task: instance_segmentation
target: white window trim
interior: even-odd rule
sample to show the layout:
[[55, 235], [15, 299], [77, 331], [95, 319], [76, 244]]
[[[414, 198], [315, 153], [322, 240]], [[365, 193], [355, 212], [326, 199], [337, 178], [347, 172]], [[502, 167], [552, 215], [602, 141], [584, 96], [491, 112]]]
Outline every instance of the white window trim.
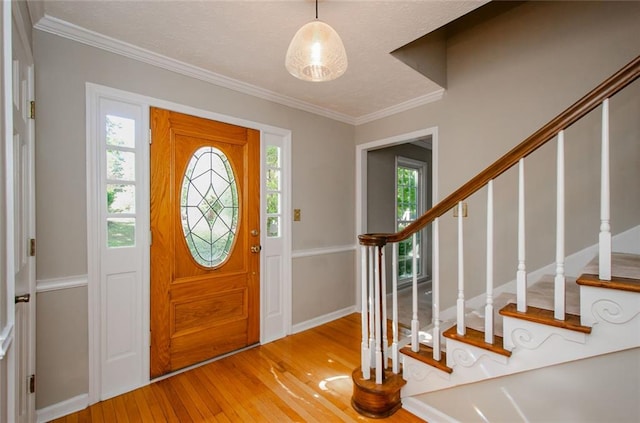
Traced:
[[[398, 216], [397, 213], [398, 182], [397, 173], [398, 167], [402, 167], [416, 169], [419, 173], [417, 207], [418, 205], [417, 217], [420, 217], [426, 210], [426, 177], [428, 173], [428, 163], [422, 161], [400, 156], [396, 156], [395, 167], [395, 182], [394, 186], [395, 190], [394, 203], [395, 204], [394, 211], [396, 230], [397, 233]], [[418, 279], [423, 279], [431, 276], [424, 273], [427, 268], [426, 263], [426, 258], [428, 255], [426, 249], [426, 231], [422, 231], [423, 235], [420, 240], [419, 246], [420, 256], [420, 273], [418, 273]], [[409, 277], [398, 279], [398, 285], [405, 285], [413, 279]]]
[[[86, 86], [87, 152], [87, 216], [88, 262], [89, 361], [89, 404], [100, 401], [100, 370], [101, 366], [100, 345], [102, 333], [99, 308], [100, 302], [100, 287], [96, 285], [100, 278], [99, 267], [100, 251], [96, 234], [100, 214], [99, 203], [102, 193], [97, 192], [98, 182], [90, 161], [95, 160], [99, 139], [96, 135], [99, 128], [97, 120], [98, 113], [97, 104], [98, 98], [103, 97], [140, 105], [146, 108], [157, 107], [204, 118], [255, 129], [261, 131], [261, 161], [265, 160], [264, 154], [265, 140], [272, 140], [282, 148], [282, 216], [283, 222], [281, 244], [281, 254], [282, 264], [280, 285], [278, 295], [282, 307], [281, 320], [279, 326], [265, 325], [265, 307], [269, 286], [264, 283], [264, 273], [265, 260], [261, 260], [261, 344], [289, 335], [292, 330], [291, 315], [292, 282], [291, 247], [291, 213], [290, 209], [291, 187], [291, 131], [289, 130], [229, 116], [176, 103], [87, 82]], [[147, 250], [143, 284], [143, 292], [140, 304], [142, 311], [142, 322], [140, 330], [146, 339], [149, 333], [150, 324], [149, 313], [150, 308], [149, 263]], [[145, 386], [150, 382], [148, 369], [150, 360], [148, 347], [144, 350], [143, 364], [145, 376], [141, 376], [139, 386]], [[147, 209], [141, 212], [146, 218], [144, 235], [140, 242], [149, 245], [149, 202], [139, 206]], [[263, 257], [269, 253], [266, 243], [266, 220], [261, 214], [261, 242], [263, 246]], [[146, 168], [144, 172], [146, 180], [139, 183], [149, 185], [149, 145], [145, 143]], [[261, 180], [261, 201], [264, 209], [266, 177], [262, 171]], [[148, 111], [143, 123], [147, 129], [149, 125]]]

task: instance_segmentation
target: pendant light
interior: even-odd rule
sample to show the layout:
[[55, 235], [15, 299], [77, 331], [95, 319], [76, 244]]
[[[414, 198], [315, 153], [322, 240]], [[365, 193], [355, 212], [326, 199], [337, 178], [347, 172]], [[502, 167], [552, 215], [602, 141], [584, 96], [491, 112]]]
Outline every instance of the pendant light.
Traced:
[[285, 67], [292, 75], [302, 80], [316, 82], [333, 80], [341, 76], [347, 69], [347, 58], [343, 43], [336, 31], [330, 26], [318, 19], [318, 0], [316, 0], [316, 19], [306, 24], [297, 31], [288, 48], [285, 61]]

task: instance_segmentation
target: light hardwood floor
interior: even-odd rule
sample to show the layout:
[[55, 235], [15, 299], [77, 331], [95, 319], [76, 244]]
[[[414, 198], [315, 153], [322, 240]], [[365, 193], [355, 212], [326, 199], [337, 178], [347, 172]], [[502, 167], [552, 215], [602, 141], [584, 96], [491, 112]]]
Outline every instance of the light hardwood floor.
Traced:
[[82, 411], [54, 420], [55, 423], [96, 422], [114, 423], [129, 422], [329, 422], [420, 422], [424, 421], [404, 410], [400, 410], [390, 418], [376, 420], [362, 417], [352, 409], [350, 402], [352, 391], [351, 372], [360, 364], [360, 314], [354, 314], [271, 343], [253, 348], [151, 384], [145, 387], [93, 405]]

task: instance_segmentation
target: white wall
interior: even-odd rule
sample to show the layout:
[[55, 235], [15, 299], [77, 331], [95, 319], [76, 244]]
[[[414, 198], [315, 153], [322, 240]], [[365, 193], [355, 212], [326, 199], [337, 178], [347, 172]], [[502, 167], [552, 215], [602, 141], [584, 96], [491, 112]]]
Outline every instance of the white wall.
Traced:
[[[40, 31], [34, 31], [34, 43], [36, 66], [36, 96], [38, 103], [36, 162], [37, 182], [38, 280], [56, 280], [87, 274], [86, 186], [85, 159], [85, 82], [91, 82], [234, 117], [292, 130], [292, 206], [302, 210], [302, 220], [293, 224], [293, 252], [355, 244], [354, 221], [354, 159], [352, 126], [196, 80]], [[88, 392], [87, 352], [86, 288], [80, 287], [38, 294], [38, 409]], [[346, 251], [318, 258], [306, 257], [293, 260], [293, 325], [354, 304], [353, 252]]]
[[[438, 192], [441, 200], [639, 54], [640, 26], [640, 2], [527, 2], [493, 19], [459, 33], [447, 41], [448, 88], [443, 100], [356, 127], [356, 144], [362, 144], [427, 127], [438, 127]], [[595, 115], [569, 129], [566, 134], [567, 180], [567, 255], [597, 242], [599, 182], [599, 117]], [[635, 98], [627, 92], [612, 99], [612, 225], [614, 234], [639, 224], [640, 192], [633, 181], [640, 181], [640, 105], [638, 99], [640, 83], [636, 82], [631, 88]], [[555, 145], [549, 145], [526, 160], [527, 192], [527, 269], [534, 270], [554, 261], [555, 218]], [[516, 269], [517, 189], [516, 172], [510, 171], [495, 183], [496, 199], [496, 285], [512, 280]], [[486, 192], [483, 190], [469, 200], [469, 216], [465, 221], [465, 278], [468, 284], [468, 298], [483, 291], [485, 268], [485, 224]], [[456, 297], [456, 223], [450, 211], [441, 221], [441, 271], [443, 308], [453, 305]]]

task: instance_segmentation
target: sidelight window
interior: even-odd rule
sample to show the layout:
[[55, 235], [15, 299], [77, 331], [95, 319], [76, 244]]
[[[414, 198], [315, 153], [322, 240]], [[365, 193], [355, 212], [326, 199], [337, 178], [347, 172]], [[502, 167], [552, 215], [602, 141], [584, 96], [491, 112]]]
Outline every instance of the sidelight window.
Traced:
[[136, 121], [129, 118], [107, 114], [105, 118], [106, 166], [106, 198], [107, 220], [107, 247], [130, 247], [135, 246], [135, 231], [136, 219], [135, 215], [136, 201], [136, 180], [135, 163], [136, 159], [135, 146]]
[[275, 238], [281, 236], [281, 228], [282, 210], [281, 203], [282, 199], [281, 178], [282, 167], [281, 166], [281, 151], [280, 147], [270, 145], [266, 149], [266, 192], [267, 212], [266, 216], [267, 222], [267, 237]]

